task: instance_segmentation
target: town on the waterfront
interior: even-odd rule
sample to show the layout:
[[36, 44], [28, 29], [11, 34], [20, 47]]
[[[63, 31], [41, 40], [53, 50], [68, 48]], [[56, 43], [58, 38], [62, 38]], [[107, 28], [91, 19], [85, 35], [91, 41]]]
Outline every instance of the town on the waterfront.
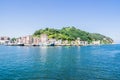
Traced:
[[[88, 42], [86, 41], [80, 41], [80, 38], [76, 39], [75, 41], [71, 41], [71, 43], [68, 43], [68, 40], [62, 41], [64, 40], [59, 39], [61, 40], [52, 39], [48, 39], [48, 36], [45, 34], [40, 34], [42, 35], [38, 38], [39, 37], [33, 37], [30, 35], [22, 37], [17, 38], [14, 40], [13, 40], [8, 37], [0, 37], [0, 44], [2, 44], [14, 46], [60, 46], [65, 45], [63, 46], [67, 45], [65, 46], [69, 45], [67, 46], [73, 45], [77, 45], [79, 46], [82, 45], [80, 46], [84, 45], [88, 45]], [[94, 41], [93, 44], [100, 44], [100, 41]]]
[[[35, 32], [34, 35], [27, 35], [27, 36], [19, 37], [19, 38], [11, 38], [6, 36], [2, 36], [2, 37], [0, 37], [0, 44], [7, 45], [7, 46], [86, 46], [86, 45], [100, 45], [100, 44], [105, 44], [105, 41], [109, 43], [106, 43], [106, 44], [112, 44], [113, 43], [112, 39], [110, 39], [109, 38], [107, 39], [108, 38], [99, 34], [99, 35], [98, 34], [94, 34], [94, 35], [97, 35], [97, 36], [102, 36], [103, 39], [99, 39], [99, 38], [95, 37], [93, 39], [91, 39], [91, 42], [89, 38], [92, 38], [90, 37], [88, 38], [88, 40], [84, 40], [84, 38], [86, 39], [87, 38], [87, 36], [84, 36], [84, 38], [81, 37], [85, 34], [85, 32], [83, 33], [83, 31], [79, 30], [80, 33], [77, 33], [76, 35], [78, 35], [77, 37], [75, 36], [77, 38], [71, 39], [71, 36], [72, 36], [72, 38], [74, 37], [74, 36], [72, 36], [72, 34], [75, 34], [73, 33], [71, 34], [71, 35], [69, 33], [72, 32], [73, 30], [74, 29], [74, 32], [75, 32], [75, 30], [78, 30], [76, 28], [73, 28], [73, 27], [67, 27], [67, 28], [65, 28], [64, 30], [67, 30], [63, 32], [67, 32], [67, 35], [70, 35], [70, 37], [69, 36], [66, 38], [66, 34], [65, 35], [63, 35], [65, 33], [59, 34], [62, 35], [62, 37], [60, 37], [60, 39], [57, 39], [58, 38], [58, 36], [54, 36], [54, 34], [58, 34], [59, 35], [58, 33], [60, 32], [57, 33], [53, 33], [53, 32], [56, 32], [55, 29], [49, 29], [48, 28], [43, 31], [43, 33], [41, 33], [41, 30]], [[68, 30], [67, 29], [71, 30], [71, 31], [67, 32]], [[82, 34], [82, 36], [78, 36]], [[65, 36], [65, 38], [63, 38], [63, 36]], [[44, 32], [47, 31], [47, 33]], [[40, 35], [39, 32], [40, 32]], [[52, 36], [52, 37], [49, 37]], [[50, 31], [48, 32], [48, 31]], [[47, 33], [49, 33], [47, 34]], [[91, 35], [90, 33], [89, 33]], [[38, 34], [36, 35], [36, 34]], [[49, 35], [49, 34], [51, 34]], [[93, 34], [92, 35], [93, 36]], [[54, 30], [54, 31], [53, 31]], [[81, 31], [81, 32], [80, 31]], [[52, 33], [52, 34], [51, 33]], [[82, 38], [82, 39], [81, 39]], [[96, 40], [95, 40], [96, 39]]]

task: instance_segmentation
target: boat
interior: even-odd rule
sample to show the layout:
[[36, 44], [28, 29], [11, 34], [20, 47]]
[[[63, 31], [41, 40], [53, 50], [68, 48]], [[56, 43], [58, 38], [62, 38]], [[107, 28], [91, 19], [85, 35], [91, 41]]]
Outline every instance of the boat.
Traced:
[[43, 46], [55, 46], [55, 44], [53, 43], [41, 43], [38, 45]]
[[56, 44], [53, 43], [49, 44], [49, 46], [56, 46], [54, 45]]
[[17, 46], [24, 46], [24, 44], [20, 43], [20, 44], [15, 45]]
[[9, 43], [5, 45], [8, 46], [24, 46], [24, 44], [22, 43], [16, 43], [18, 44], [14, 43]]

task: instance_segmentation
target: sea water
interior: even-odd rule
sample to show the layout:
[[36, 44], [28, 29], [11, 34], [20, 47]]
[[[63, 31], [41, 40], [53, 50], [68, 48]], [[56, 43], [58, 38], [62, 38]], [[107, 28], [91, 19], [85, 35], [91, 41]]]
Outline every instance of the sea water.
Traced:
[[39, 47], [13, 46], [0, 46], [0, 80], [120, 80], [120, 45], [97, 45], [95, 46], [75, 46], [67, 47], [63, 46], [49, 47]]

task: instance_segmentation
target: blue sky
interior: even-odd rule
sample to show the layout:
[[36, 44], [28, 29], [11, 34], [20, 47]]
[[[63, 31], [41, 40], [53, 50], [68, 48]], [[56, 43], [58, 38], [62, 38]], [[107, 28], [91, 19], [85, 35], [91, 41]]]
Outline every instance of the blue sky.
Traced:
[[0, 36], [4, 36], [17, 37], [26, 35], [33, 34], [35, 30], [36, 30], [47, 27], [58, 28], [60, 28], [68, 26], [74, 26], [80, 29], [90, 32], [96, 33], [100, 33], [104, 35], [108, 36], [114, 39], [116, 42], [120, 42], [120, 4], [120, 0], [0, 0]]

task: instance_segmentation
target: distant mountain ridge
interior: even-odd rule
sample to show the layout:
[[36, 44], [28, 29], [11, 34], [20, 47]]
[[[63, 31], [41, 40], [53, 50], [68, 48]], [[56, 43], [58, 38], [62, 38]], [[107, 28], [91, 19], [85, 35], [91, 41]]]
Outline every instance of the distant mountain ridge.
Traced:
[[101, 44], [106, 44], [113, 43], [113, 40], [109, 37], [102, 35], [98, 33], [91, 33], [78, 29], [74, 27], [65, 27], [61, 29], [48, 28], [42, 29], [35, 31], [35, 34], [34, 32], [33, 36], [38, 37], [42, 34], [47, 34], [49, 38], [53, 38], [59, 40], [59, 39], [72, 41], [73, 40], [77, 40], [75, 39], [80, 38], [80, 40], [84, 41], [88, 41], [88, 43], [92, 43], [90, 42], [100, 40]]

